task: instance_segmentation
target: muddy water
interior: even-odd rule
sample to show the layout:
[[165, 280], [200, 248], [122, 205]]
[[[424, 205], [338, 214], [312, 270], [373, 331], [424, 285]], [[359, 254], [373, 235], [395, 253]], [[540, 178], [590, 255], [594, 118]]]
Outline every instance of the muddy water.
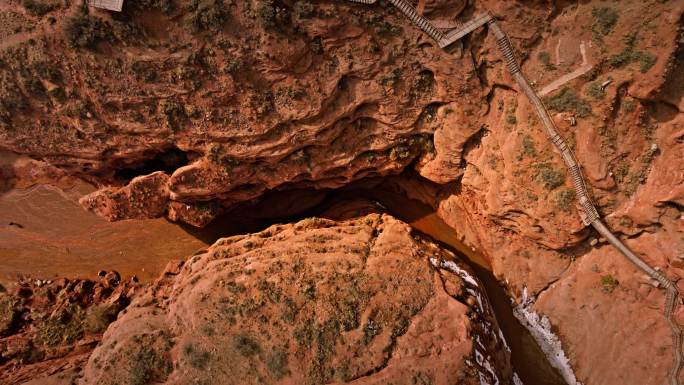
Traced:
[[19, 275], [48, 279], [58, 277], [94, 278], [99, 270], [115, 270], [125, 276], [135, 275], [144, 281], [156, 278], [170, 259], [185, 259], [206, 244], [178, 226], [163, 219], [127, 221], [110, 223], [82, 209], [77, 200], [87, 187], [82, 186], [64, 191], [59, 188], [48, 185], [38, 185], [30, 188], [10, 190], [0, 196], [0, 283], [5, 284], [16, 280]]

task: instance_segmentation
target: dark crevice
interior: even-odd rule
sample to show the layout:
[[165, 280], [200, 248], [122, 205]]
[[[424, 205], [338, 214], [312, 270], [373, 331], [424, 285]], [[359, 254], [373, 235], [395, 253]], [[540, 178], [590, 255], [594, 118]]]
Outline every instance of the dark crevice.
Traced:
[[463, 146], [463, 150], [459, 166], [461, 169], [465, 169], [467, 164], [467, 160], [466, 159], [469, 153], [473, 150], [480, 147], [481, 142], [482, 138], [487, 135], [488, 130], [483, 126], [467, 139]]
[[168, 174], [172, 174], [177, 169], [189, 163], [189, 157], [187, 153], [174, 146], [164, 151], [157, 153], [152, 157], [134, 165], [117, 169], [114, 174], [114, 179], [118, 182], [126, 183], [136, 177], [150, 174], [158, 171], [162, 171]]

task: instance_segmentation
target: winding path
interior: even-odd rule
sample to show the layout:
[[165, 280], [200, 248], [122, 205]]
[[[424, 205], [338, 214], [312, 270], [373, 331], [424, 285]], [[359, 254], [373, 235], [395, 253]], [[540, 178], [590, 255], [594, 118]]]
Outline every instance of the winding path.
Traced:
[[[672, 317], [680, 295], [674, 283], [649, 265], [632, 251], [609, 230], [602, 221], [591, 199], [578, 162], [564, 140], [558, 132], [549, 114], [538, 95], [531, 86], [523, 74], [515, 56], [512, 45], [508, 37], [498, 25], [494, 16], [489, 12], [475, 17], [458, 28], [446, 33], [442, 32], [423, 16], [406, 0], [388, 0], [395, 6], [412, 22], [437, 42], [440, 48], [445, 48], [474, 30], [486, 24], [494, 35], [511, 75], [534, 107], [545, 129], [549, 139], [560, 153], [571, 177], [578, 201], [581, 207], [580, 214], [585, 225], [591, 225], [621, 253], [630, 261], [649, 276], [660, 283], [666, 289], [666, 300], [664, 314], [671, 328], [673, 349], [673, 363], [669, 378], [670, 385], [680, 385], [679, 375], [682, 365], [682, 354], [681, 350], [682, 336], [682, 329]], [[374, 4], [378, 0], [349, 0], [353, 2], [367, 4]]]

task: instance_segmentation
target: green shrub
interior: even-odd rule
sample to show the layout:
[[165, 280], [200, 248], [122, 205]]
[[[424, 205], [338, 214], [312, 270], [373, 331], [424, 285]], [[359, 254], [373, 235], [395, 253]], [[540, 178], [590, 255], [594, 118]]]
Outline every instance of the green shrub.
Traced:
[[640, 66], [640, 72], [644, 73], [648, 71], [657, 61], [657, 57], [649, 52], [641, 52], [639, 58], [638, 58]]
[[11, 296], [3, 294], [0, 294], [0, 336], [8, 332], [12, 329], [17, 318], [18, 313], [15, 308], [16, 300]]
[[530, 157], [533, 157], [537, 155], [537, 153], [534, 140], [528, 135], [524, 135], [522, 141], [522, 152], [526, 155]]
[[506, 116], [506, 121], [507, 123], [512, 125], [517, 123], [517, 119], [515, 115], [515, 114], [509, 112]]
[[23, 0], [22, 4], [29, 14], [36, 16], [41, 16], [54, 10], [60, 7], [59, 3], [51, 1], [39, 0]]
[[106, 306], [93, 306], [87, 310], [84, 320], [84, 331], [91, 333], [103, 333], [107, 328], [116, 318], [117, 313], [115, 308]]
[[606, 35], [612, 31], [618, 20], [619, 16], [616, 10], [612, 8], [608, 7], [596, 7], [592, 9], [593, 22], [592, 29], [595, 33], [599, 33], [603, 35]]
[[605, 92], [603, 88], [599, 82], [593, 82], [591, 83], [590, 83], [587, 89], [587, 95], [595, 99], [600, 99], [604, 97], [605, 96]]
[[569, 188], [566, 188], [556, 192], [555, 197], [556, 204], [562, 211], [566, 212], [570, 212], [571, 205], [575, 198], [575, 194], [573, 189]]
[[160, 11], [166, 13], [170, 13], [175, 7], [173, 0], [135, 0], [128, 3], [140, 10], [155, 10]]
[[256, 10], [256, 14], [262, 25], [265, 29], [274, 29], [278, 27], [282, 28], [290, 23], [290, 15], [288, 9], [278, 6], [274, 0], [260, 0]]
[[315, 14], [315, 7], [308, 1], [297, 1], [295, 5], [295, 9], [299, 18], [309, 18], [314, 16]]
[[261, 348], [259, 344], [255, 339], [250, 336], [244, 335], [236, 335], [233, 339], [233, 344], [236, 350], [242, 355], [246, 357], [252, 356], [257, 354], [261, 352]]
[[288, 367], [288, 352], [282, 349], [274, 349], [272, 353], [268, 357], [266, 361], [266, 366], [268, 370], [275, 379], [280, 379], [291, 373]]
[[602, 288], [602, 290], [606, 293], [612, 293], [619, 284], [619, 281], [611, 275], [610, 274], [601, 276], [600, 281]]
[[549, 53], [545, 51], [541, 51], [543, 52], [539, 52], [537, 57], [542, 64], [544, 64], [545, 68], [550, 71], [556, 69], [555, 65], [551, 63], [551, 57]]
[[186, 344], [183, 348], [183, 352], [187, 359], [189, 363], [193, 368], [200, 369], [204, 369], [208, 363], [210, 358], [209, 352], [202, 350], [195, 349], [192, 344]]
[[66, 20], [63, 29], [64, 34], [69, 44], [75, 48], [85, 48], [92, 49], [99, 42], [110, 38], [111, 28], [109, 24], [99, 18], [90, 16], [84, 13], [80, 13], [71, 17]]
[[204, 31], [217, 31], [221, 29], [227, 19], [228, 15], [227, 9], [222, 0], [193, 0], [190, 6], [190, 10], [191, 12], [187, 23], [192, 32], [197, 33]]
[[559, 112], [570, 112], [574, 111], [578, 117], [587, 117], [592, 113], [591, 106], [589, 102], [577, 96], [573, 90], [567, 87], [563, 87], [559, 93], [553, 96], [548, 96], [544, 98], [545, 105], [552, 110]]
[[565, 181], [565, 174], [562, 172], [555, 169], [551, 164], [547, 163], [542, 163], [535, 166], [537, 170], [535, 177], [535, 179], [543, 185], [546, 189], [551, 190], [555, 189], [563, 185]]

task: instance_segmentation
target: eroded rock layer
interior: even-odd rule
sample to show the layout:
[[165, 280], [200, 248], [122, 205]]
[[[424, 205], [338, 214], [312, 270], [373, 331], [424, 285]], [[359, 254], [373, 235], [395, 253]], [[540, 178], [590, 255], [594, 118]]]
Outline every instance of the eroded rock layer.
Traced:
[[480, 380], [509, 382], [512, 375], [503, 341], [475, 279], [467, 273], [463, 276], [432, 266], [442, 260], [454, 258], [452, 254], [412, 233], [407, 225], [387, 215], [371, 214], [365, 217], [339, 222], [314, 218], [304, 220], [292, 225], [278, 225], [256, 234], [221, 239], [207, 251], [170, 270], [146, 293], [137, 298], [107, 331], [101, 344], [91, 356], [80, 384], [134, 384], [148, 382], [172, 384], [203, 383], [241, 384], [262, 383], [298, 383], [315, 384], [353, 381], [364, 384], [409, 384], [422, 383], [445, 384], [478, 384]]

